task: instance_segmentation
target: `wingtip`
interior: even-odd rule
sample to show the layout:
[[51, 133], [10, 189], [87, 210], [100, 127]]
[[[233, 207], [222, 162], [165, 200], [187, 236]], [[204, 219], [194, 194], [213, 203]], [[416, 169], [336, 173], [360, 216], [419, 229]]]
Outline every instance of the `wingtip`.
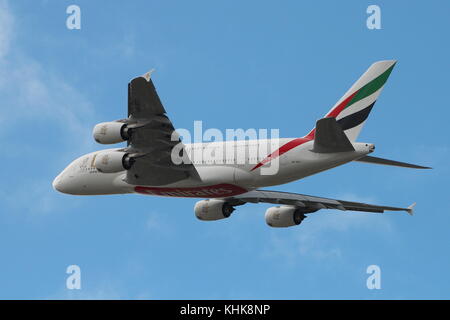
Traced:
[[408, 214], [412, 216], [414, 213], [414, 208], [416, 204], [415, 202], [409, 206], [408, 207], [406, 210]]
[[152, 73], [156, 70], [152, 68], [151, 70], [150, 70], [142, 76], [147, 82], [149, 82], [152, 74]]
[[414, 165], [414, 168], [419, 169], [434, 169], [431, 167], [418, 165]]

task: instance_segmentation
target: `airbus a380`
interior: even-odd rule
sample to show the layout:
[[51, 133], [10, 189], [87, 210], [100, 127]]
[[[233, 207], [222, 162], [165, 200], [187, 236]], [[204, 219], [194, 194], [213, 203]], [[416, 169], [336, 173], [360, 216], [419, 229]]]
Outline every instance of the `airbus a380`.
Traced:
[[[196, 217], [202, 220], [216, 220], [228, 218], [237, 206], [247, 203], [270, 203], [276, 205], [266, 210], [265, 219], [268, 225], [274, 227], [288, 227], [300, 224], [307, 215], [322, 209], [331, 209], [382, 213], [386, 211], [405, 211], [412, 215], [414, 205], [405, 208], [369, 204], [291, 193], [263, 190], [258, 188], [284, 184], [354, 161], [413, 168], [428, 168], [421, 166], [369, 156], [376, 149], [372, 143], [356, 142], [357, 137], [394, 67], [396, 60], [374, 62], [323, 118], [317, 121], [315, 127], [303, 137], [184, 144], [178, 137], [157, 94], [149, 73], [134, 79], [128, 84], [128, 118], [97, 124], [93, 131], [94, 140], [102, 144], [111, 144], [127, 142], [127, 147], [103, 150], [84, 155], [70, 163], [53, 181], [53, 188], [64, 193], [76, 195], [95, 195], [137, 193], [154, 196], [207, 198], [196, 203], [194, 210]], [[278, 164], [273, 173], [265, 173], [274, 163]], [[184, 161], [174, 161], [174, 151], [178, 148], [176, 153]], [[254, 150], [268, 150], [264, 155]]]

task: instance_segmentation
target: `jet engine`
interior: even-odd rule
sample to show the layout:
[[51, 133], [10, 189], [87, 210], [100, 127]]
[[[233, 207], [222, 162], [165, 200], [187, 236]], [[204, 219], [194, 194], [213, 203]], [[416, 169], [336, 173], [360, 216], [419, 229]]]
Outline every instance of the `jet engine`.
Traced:
[[292, 206], [278, 206], [276, 207], [272, 207], [268, 209], [265, 214], [265, 219], [267, 224], [272, 227], [288, 227], [300, 224], [306, 216], [302, 210], [296, 207]]
[[113, 173], [128, 170], [131, 168], [135, 160], [126, 153], [121, 151], [109, 151], [105, 152], [101, 152], [96, 156], [94, 164], [98, 171], [105, 173]]
[[99, 143], [104, 144], [113, 144], [122, 142], [127, 140], [130, 138], [128, 129], [126, 123], [115, 121], [111, 122], [106, 122], [100, 123], [95, 126], [93, 130], [93, 136], [95, 140]]
[[217, 220], [221, 219], [228, 218], [235, 209], [235, 208], [226, 202], [227, 201], [216, 199], [206, 199], [208, 200], [203, 200], [196, 203], [194, 209], [196, 217], [200, 220], [209, 221]]

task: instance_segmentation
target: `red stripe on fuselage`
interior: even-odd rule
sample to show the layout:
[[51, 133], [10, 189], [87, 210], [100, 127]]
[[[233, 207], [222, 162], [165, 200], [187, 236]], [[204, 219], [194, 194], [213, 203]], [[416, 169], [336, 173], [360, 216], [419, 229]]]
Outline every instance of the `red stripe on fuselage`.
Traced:
[[282, 146], [274, 152], [272, 153], [260, 162], [254, 167], [250, 170], [252, 171], [260, 167], [274, 159], [282, 155], [292, 149], [302, 144], [311, 140], [311, 139], [305, 137], [303, 138], [297, 138], [290, 141]]

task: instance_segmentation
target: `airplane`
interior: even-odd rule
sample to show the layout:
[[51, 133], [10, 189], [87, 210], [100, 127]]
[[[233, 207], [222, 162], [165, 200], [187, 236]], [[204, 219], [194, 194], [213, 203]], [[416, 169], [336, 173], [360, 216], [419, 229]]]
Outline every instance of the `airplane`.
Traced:
[[[96, 124], [93, 130], [93, 137], [99, 144], [113, 144], [126, 142], [126, 147], [96, 151], [79, 157], [67, 166], [53, 181], [53, 188], [59, 192], [75, 195], [102, 195], [136, 193], [146, 195], [173, 197], [204, 198], [195, 204], [194, 211], [197, 218], [204, 221], [227, 219], [237, 207], [249, 203], [269, 203], [274, 205], [265, 212], [266, 223], [272, 227], [289, 227], [298, 225], [310, 214], [322, 209], [379, 213], [386, 211], [405, 211], [412, 216], [414, 204], [406, 208], [377, 205], [284, 192], [272, 191], [260, 188], [283, 184], [310, 176], [353, 161], [419, 169], [430, 169], [422, 166], [370, 156], [376, 147], [372, 143], [356, 142], [358, 136], [396, 63], [396, 59], [374, 62], [323, 118], [317, 121], [315, 127], [304, 137], [192, 143], [183, 144], [167, 114], [154, 87], [150, 72], [133, 79], [128, 85], [128, 118]], [[273, 174], [263, 174], [263, 170], [268, 168], [276, 162], [278, 166]], [[183, 161], [174, 161], [174, 154], [178, 155]], [[254, 152], [255, 148], [267, 153]]]

